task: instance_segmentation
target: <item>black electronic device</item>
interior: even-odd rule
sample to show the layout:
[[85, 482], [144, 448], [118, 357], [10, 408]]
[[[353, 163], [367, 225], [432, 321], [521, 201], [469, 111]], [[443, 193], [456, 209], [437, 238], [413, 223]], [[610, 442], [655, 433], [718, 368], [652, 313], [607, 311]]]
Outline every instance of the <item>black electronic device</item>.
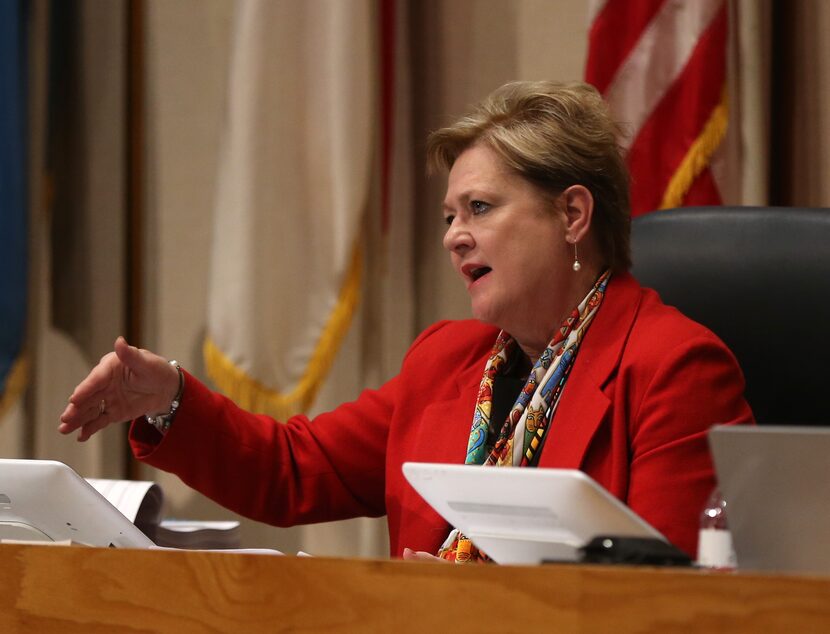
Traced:
[[642, 537], [600, 536], [594, 538], [580, 549], [583, 563], [606, 564], [618, 564], [660, 566], [692, 566], [692, 560], [687, 554], [673, 545], [661, 539]]

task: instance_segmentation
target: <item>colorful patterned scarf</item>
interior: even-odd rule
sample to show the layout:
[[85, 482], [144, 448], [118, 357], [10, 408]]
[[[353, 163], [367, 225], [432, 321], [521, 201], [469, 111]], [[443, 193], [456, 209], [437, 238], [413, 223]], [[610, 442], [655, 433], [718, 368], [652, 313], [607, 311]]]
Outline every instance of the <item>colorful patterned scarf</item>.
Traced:
[[[496, 376], [502, 372], [517, 346], [516, 340], [503, 331], [499, 333], [485, 368], [478, 395], [464, 464], [491, 466], [536, 466], [545, 433], [549, 427], [582, 340], [602, 301], [611, 271], [606, 271], [599, 278], [589, 293], [564, 321], [532, 369], [491, 450], [487, 451], [487, 442], [492, 408], [493, 386]], [[438, 551], [438, 557], [459, 563], [489, 560], [462, 534], [454, 528]]]

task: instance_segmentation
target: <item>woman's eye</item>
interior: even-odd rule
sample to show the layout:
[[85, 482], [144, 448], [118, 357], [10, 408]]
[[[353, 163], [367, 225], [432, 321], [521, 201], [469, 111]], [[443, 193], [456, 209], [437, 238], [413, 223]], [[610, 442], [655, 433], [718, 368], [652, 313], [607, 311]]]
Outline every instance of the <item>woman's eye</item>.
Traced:
[[489, 204], [482, 201], [476, 200], [470, 201], [470, 207], [474, 214], [478, 214], [486, 212], [490, 208]]
[[445, 223], [449, 226], [450, 225], [451, 225], [454, 219], [454, 215], [446, 215], [444, 218]]

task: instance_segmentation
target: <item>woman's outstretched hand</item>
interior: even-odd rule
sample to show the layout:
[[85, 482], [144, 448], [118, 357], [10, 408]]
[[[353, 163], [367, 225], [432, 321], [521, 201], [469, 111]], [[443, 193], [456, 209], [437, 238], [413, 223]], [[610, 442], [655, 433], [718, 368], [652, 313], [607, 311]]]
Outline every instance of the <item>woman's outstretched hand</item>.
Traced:
[[84, 441], [111, 423], [131, 420], [146, 414], [156, 414], [168, 411], [171, 403], [177, 392], [179, 382], [178, 371], [163, 358], [149, 351], [130, 346], [123, 337], [119, 337], [114, 343], [114, 351], [102, 357], [99, 363], [75, 389], [69, 399], [69, 403], [60, 417], [59, 433], [68, 434], [79, 429], [77, 440]]

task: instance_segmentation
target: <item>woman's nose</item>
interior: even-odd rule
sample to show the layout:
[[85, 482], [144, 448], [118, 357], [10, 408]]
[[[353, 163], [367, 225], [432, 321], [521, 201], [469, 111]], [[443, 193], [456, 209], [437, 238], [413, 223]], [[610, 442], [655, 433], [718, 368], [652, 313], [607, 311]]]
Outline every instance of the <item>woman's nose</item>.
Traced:
[[457, 217], [446, 231], [443, 241], [443, 245], [445, 249], [451, 252], [462, 253], [471, 248], [474, 244], [474, 238], [468, 229], [459, 222]]

